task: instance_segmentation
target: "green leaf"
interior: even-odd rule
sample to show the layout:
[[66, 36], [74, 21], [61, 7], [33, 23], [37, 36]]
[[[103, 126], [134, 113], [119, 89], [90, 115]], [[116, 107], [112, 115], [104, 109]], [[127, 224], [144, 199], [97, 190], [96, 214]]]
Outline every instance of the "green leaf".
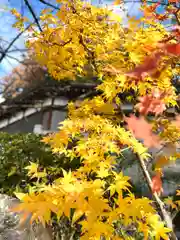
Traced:
[[16, 173], [17, 172], [17, 168], [16, 167], [12, 167], [9, 173], [8, 172], [8, 177], [10, 177]]

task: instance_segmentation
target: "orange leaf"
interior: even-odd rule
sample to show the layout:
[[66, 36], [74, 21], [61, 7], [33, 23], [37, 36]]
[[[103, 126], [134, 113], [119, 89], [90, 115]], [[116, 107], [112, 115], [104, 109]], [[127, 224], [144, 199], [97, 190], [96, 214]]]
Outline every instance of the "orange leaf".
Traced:
[[149, 112], [154, 113], [157, 115], [163, 113], [163, 112], [166, 108], [164, 101], [163, 101], [166, 94], [165, 92], [160, 92], [157, 88], [157, 90], [155, 89], [152, 93], [151, 95], [147, 95], [139, 98], [140, 102], [136, 106], [141, 114], [148, 114]]
[[152, 179], [152, 185], [151, 186], [153, 194], [154, 193], [161, 194], [163, 191], [162, 185], [161, 174], [157, 172], [156, 174]]
[[155, 168], [158, 169], [163, 167], [169, 164], [169, 159], [165, 156], [160, 155], [160, 157], [159, 155], [156, 159]]
[[146, 74], [151, 72], [157, 68], [159, 64], [159, 62], [161, 58], [164, 54], [165, 53], [160, 52], [156, 52], [158, 53], [155, 53], [151, 56], [149, 56], [144, 59], [144, 63], [143, 63], [140, 65], [136, 67], [131, 71], [125, 74], [128, 75], [126, 76], [140, 78], [146, 75]]
[[161, 44], [160, 42], [159, 47], [163, 50], [168, 54], [171, 54], [177, 56], [179, 56], [180, 54], [180, 43], [174, 44]]
[[144, 141], [144, 145], [148, 147], [159, 147], [160, 143], [159, 137], [152, 132], [152, 128], [151, 124], [146, 121], [143, 117], [138, 118], [133, 115], [132, 114], [129, 118], [125, 118], [126, 121], [128, 125], [128, 127], [133, 133], [136, 138], [143, 139]]
[[180, 55], [180, 44], [166, 44], [164, 47], [166, 51], [170, 54], [176, 55]]
[[169, 3], [178, 3], [178, 0], [169, 0]]

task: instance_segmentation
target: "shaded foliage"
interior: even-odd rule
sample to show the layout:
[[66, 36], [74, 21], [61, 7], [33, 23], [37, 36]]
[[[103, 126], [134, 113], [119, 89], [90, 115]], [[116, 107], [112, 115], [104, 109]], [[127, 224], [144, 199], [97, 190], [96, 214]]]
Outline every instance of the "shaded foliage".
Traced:
[[0, 146], [1, 150], [0, 159], [0, 189], [1, 193], [6, 193], [11, 196], [17, 188], [21, 188], [24, 191], [26, 191], [27, 186], [37, 179], [30, 179], [27, 175], [27, 170], [24, 168], [29, 165], [31, 161], [38, 163], [43, 168], [45, 167], [49, 169], [49, 182], [53, 181], [54, 177], [60, 175], [60, 171], [61, 167], [66, 168], [64, 169], [76, 168], [76, 165], [78, 165], [78, 159], [71, 161], [67, 158], [64, 157], [57, 154], [53, 154], [50, 147], [42, 142], [41, 141], [42, 136], [30, 133], [26, 134], [10, 134], [2, 132], [0, 134]]

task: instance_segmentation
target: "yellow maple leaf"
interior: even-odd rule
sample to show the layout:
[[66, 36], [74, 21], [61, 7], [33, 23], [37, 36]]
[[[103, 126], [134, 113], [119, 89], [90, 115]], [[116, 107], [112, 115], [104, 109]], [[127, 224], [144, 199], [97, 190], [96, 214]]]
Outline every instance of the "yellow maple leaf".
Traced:
[[161, 168], [169, 164], [169, 158], [165, 156], [161, 155], [156, 158], [155, 167], [157, 169]]
[[154, 229], [152, 233], [156, 240], [165, 239], [163, 240], [168, 240], [169, 238], [168, 234], [167, 233], [171, 232], [171, 229], [165, 227], [164, 224], [165, 223], [160, 222], [160, 219], [158, 215], [156, 214], [149, 214], [147, 218], [148, 222], [149, 224], [150, 222], [151, 227]]
[[14, 192], [15, 195], [19, 200], [23, 200], [26, 196], [26, 194], [22, 193]]
[[121, 196], [122, 190], [126, 190], [129, 191], [129, 189], [131, 186], [129, 182], [128, 182], [130, 178], [127, 176], [123, 176], [123, 173], [122, 172], [118, 174], [114, 172], [113, 174], [115, 175], [115, 182], [108, 187], [108, 190], [110, 190], [110, 194], [111, 196], [117, 191]]
[[102, 166], [100, 166], [100, 168], [97, 172], [97, 176], [100, 178], [104, 178], [108, 176], [109, 176], [109, 172], [108, 169]]
[[139, 222], [138, 224], [138, 228], [140, 232], [143, 232], [144, 236], [144, 240], [148, 240], [149, 230], [149, 228], [147, 224], [142, 222]]
[[28, 170], [28, 175], [31, 176], [35, 173], [37, 173], [39, 165], [36, 163], [30, 162], [30, 165], [24, 168]]
[[155, 239], [158, 240], [162, 239], [167, 240], [169, 239], [168, 233], [171, 232], [171, 229], [165, 227], [163, 223], [158, 223], [160, 224], [156, 227], [155, 232]]
[[174, 203], [172, 199], [172, 198], [169, 197], [164, 200], [164, 201], [167, 205], [171, 206], [172, 209], [177, 209], [177, 207]]
[[42, 171], [38, 171], [39, 165], [36, 163], [30, 162], [30, 165], [24, 168], [28, 170], [28, 176], [30, 176], [32, 178], [42, 178], [47, 176], [46, 170], [45, 169]]

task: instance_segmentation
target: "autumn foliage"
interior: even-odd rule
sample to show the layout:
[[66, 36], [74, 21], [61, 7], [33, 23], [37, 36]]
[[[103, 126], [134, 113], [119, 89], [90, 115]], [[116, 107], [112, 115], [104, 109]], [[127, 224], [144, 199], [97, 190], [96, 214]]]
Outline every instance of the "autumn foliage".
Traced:
[[[54, 153], [62, 154], [72, 159], [79, 157], [82, 165], [74, 172], [62, 170], [62, 176], [50, 185], [46, 185], [46, 178], [40, 171], [38, 179], [44, 179], [34, 188], [29, 190], [29, 194], [16, 194], [23, 201], [19, 208], [33, 213], [32, 219], [40, 220], [45, 224], [51, 224], [51, 213], [56, 214], [58, 218], [66, 216], [75, 230], [78, 223], [81, 227], [81, 239], [137, 239], [135, 234], [139, 233], [143, 239], [176, 239], [173, 233], [171, 218], [164, 208], [164, 204], [161, 199], [162, 187], [162, 168], [171, 161], [171, 157], [178, 158], [177, 146], [180, 137], [179, 116], [171, 122], [166, 116], [166, 110], [170, 107], [177, 106], [177, 97], [175, 89], [172, 83], [172, 78], [179, 73], [178, 63], [180, 54], [179, 31], [167, 31], [153, 14], [155, 6], [142, 6], [145, 16], [138, 20], [129, 18], [128, 29], [124, 28], [119, 17], [107, 8], [100, 8], [93, 6], [86, 2], [78, 0], [71, 1], [63, 0], [59, 11], [53, 15], [48, 10], [44, 10], [41, 17], [43, 32], [35, 32], [36, 39], [27, 43], [29, 48], [33, 50], [37, 60], [42, 66], [46, 66], [51, 76], [58, 80], [69, 77], [73, 80], [77, 74], [85, 77], [86, 73], [85, 66], [90, 65], [94, 75], [98, 76], [102, 83], [96, 88], [103, 93], [95, 98], [83, 100], [78, 108], [75, 103], [69, 103], [69, 115], [60, 128], [59, 132], [44, 138], [43, 141], [51, 145]], [[152, 195], [152, 200], [145, 197], [137, 198], [131, 191], [130, 178], [115, 170], [114, 166], [117, 158], [122, 155], [125, 148], [130, 149], [136, 157], [148, 184]], [[129, 95], [135, 103], [134, 114], [126, 117], [121, 108], [123, 103], [120, 95], [131, 92], [129, 91], [134, 90], [134, 96]], [[151, 177], [146, 167], [147, 160], [155, 164], [155, 170]], [[154, 158], [149, 150], [152, 147], [161, 152], [160, 157]], [[29, 174], [38, 176], [37, 168], [32, 164], [29, 168]], [[134, 116], [137, 112], [141, 117]], [[162, 161], [164, 157], [169, 161]], [[154, 117], [149, 119], [149, 114]]]

